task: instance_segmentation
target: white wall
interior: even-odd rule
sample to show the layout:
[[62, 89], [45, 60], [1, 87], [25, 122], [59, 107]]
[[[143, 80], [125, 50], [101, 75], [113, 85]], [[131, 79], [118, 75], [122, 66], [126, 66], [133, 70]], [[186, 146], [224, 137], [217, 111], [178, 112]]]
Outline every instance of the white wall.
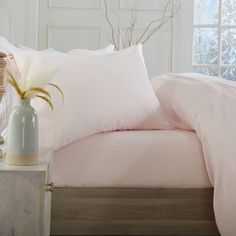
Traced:
[[[65, 52], [73, 48], [85, 48], [94, 49], [103, 47], [110, 42], [111, 34], [110, 29], [104, 17], [104, 5], [103, 0], [0, 0], [0, 34], [5, 36], [12, 42], [40, 49], [51, 47]], [[192, 6], [193, 0], [177, 0], [177, 2], [182, 1], [182, 9], [178, 14], [174, 21], [171, 21], [162, 28], [144, 47], [144, 51], [146, 62], [150, 76], [165, 72], [176, 71], [185, 71], [190, 70], [191, 62], [192, 44], [191, 19], [193, 14], [189, 10]], [[139, 0], [137, 25], [135, 31], [135, 35], [137, 38], [150, 21], [161, 16], [162, 12], [167, 0]], [[107, 0], [109, 7], [120, 15], [120, 28], [124, 31], [130, 20], [130, 10], [136, 0]], [[117, 18], [110, 10], [112, 23], [117, 24]], [[115, 40], [119, 40], [117, 34]], [[183, 50], [188, 53], [183, 54]], [[188, 43], [184, 42], [188, 39]]]

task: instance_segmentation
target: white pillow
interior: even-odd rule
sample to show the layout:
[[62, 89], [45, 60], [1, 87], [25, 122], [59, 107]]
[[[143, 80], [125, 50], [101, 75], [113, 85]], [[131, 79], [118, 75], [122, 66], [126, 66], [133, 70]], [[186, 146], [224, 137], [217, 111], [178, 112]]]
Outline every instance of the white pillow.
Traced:
[[[60, 68], [53, 82], [57, 84], [63, 89], [65, 97], [65, 101], [63, 106], [59, 96], [53, 93], [55, 108], [54, 112], [51, 112], [47, 104], [36, 99], [32, 103], [38, 113], [39, 119], [40, 145], [51, 145], [52, 139], [54, 148], [57, 149], [72, 142], [89, 136], [101, 132], [132, 129], [144, 121], [158, 109], [159, 104], [148, 78], [146, 68], [144, 64], [142, 52], [142, 45], [129, 48], [112, 54], [96, 55], [89, 53], [81, 55], [66, 55], [47, 53], [35, 53], [32, 57], [32, 66], [30, 72], [31, 75], [36, 75], [41, 72]], [[22, 56], [15, 54], [16, 60], [20, 67], [22, 66]]]
[[[10, 114], [14, 106], [16, 105], [17, 101], [16, 95], [14, 91], [12, 91], [12, 88], [7, 87], [6, 91], [4, 95], [0, 104], [0, 132], [6, 128]], [[13, 54], [17, 52], [17, 53], [21, 53], [27, 51], [30, 53], [34, 53], [35, 51], [28, 47], [22, 45], [18, 45], [16, 46], [10, 43], [6, 38], [2, 37], [0, 37], [0, 51], [5, 53], [7, 54], [11, 53]], [[109, 53], [114, 50], [114, 46], [109, 44], [106, 48], [98, 50], [93, 51], [85, 50], [88, 52], [93, 52], [96, 54], [100, 54]], [[59, 52], [52, 48], [51, 48], [46, 49], [41, 51], [55, 53], [60, 53], [64, 55], [64, 53]], [[24, 64], [24, 60], [21, 60], [22, 64]], [[80, 49], [74, 49], [76, 52], [76, 50], [80, 51]]]
[[[0, 104], [0, 133], [4, 130], [6, 129], [9, 117], [12, 110], [17, 103], [17, 99], [16, 95], [11, 86], [8, 85], [5, 90], [5, 93]], [[5, 53], [7, 54], [11, 53], [13, 54], [17, 52], [20, 53], [26, 51], [32, 51], [32, 49], [21, 45], [16, 46], [10, 43], [6, 38], [2, 37], [0, 37], [0, 51]], [[22, 62], [23, 63], [24, 63], [23, 59]]]
[[15, 52], [19, 52], [23, 49], [18, 48], [14, 45], [12, 44], [3, 37], [0, 37], [0, 51], [6, 53], [6, 54]]
[[73, 49], [69, 51], [69, 54], [76, 55], [83, 53], [92, 53], [97, 55], [106, 54], [113, 53], [114, 51], [114, 45], [111, 44], [105, 47], [106, 48], [90, 51], [92, 50], [82, 49]]
[[[70, 54], [76, 55], [80, 53], [87, 52], [85, 53], [102, 54], [112, 53], [114, 50], [114, 45], [110, 44], [104, 48], [95, 50], [84, 49], [76, 48], [78, 49], [73, 49], [68, 52]], [[16, 45], [17, 50], [18, 49], [25, 50], [34, 50], [30, 48], [22, 45]], [[63, 53], [53, 48], [48, 48], [46, 49], [41, 50], [44, 51], [49, 51], [53, 53]]]

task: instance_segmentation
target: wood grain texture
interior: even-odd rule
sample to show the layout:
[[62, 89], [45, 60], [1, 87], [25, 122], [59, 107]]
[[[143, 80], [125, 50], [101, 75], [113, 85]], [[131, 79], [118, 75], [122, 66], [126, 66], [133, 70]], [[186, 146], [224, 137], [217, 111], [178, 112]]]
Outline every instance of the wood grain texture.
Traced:
[[219, 235], [215, 222], [212, 205], [213, 193], [213, 189], [132, 189], [110, 188], [56, 188], [53, 194], [52, 207], [52, 215], [51, 234], [54, 235], [163, 235], [182, 235], [180, 236], [189, 235]]

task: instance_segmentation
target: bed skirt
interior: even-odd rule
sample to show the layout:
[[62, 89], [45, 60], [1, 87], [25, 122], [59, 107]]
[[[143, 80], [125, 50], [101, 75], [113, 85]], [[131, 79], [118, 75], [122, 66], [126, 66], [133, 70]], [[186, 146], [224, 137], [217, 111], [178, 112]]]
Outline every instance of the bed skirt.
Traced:
[[51, 235], [117, 235], [121, 236], [136, 235], [156, 235], [167, 236], [204, 235], [213, 236], [220, 235], [217, 229], [213, 209], [213, 189], [208, 188], [204, 189], [173, 189], [161, 188], [157, 189], [135, 188], [83, 188], [57, 187], [53, 193], [52, 200], [51, 231]]

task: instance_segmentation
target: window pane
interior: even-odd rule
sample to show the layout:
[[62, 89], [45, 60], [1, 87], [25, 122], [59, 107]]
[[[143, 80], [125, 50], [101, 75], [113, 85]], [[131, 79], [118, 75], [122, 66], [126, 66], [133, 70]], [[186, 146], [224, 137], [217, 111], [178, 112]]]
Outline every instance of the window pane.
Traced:
[[193, 63], [196, 64], [217, 64], [218, 62], [218, 33], [217, 29], [207, 28], [195, 28], [194, 33], [194, 50]]
[[194, 7], [194, 24], [217, 24], [218, 22], [218, 16], [219, 0], [195, 0]]
[[222, 73], [221, 77], [229, 80], [232, 80], [236, 81], [236, 68], [224, 68], [224, 66], [221, 70], [221, 75]]
[[212, 76], [217, 76], [217, 68], [213, 67], [194, 67], [193, 70], [193, 72]]
[[227, 25], [228, 24], [236, 24], [236, 1], [234, 0], [223, 0], [222, 18], [222, 20], [223, 24]]
[[222, 29], [222, 63], [225, 64], [236, 64], [236, 29], [234, 28], [230, 28], [232, 29]]

